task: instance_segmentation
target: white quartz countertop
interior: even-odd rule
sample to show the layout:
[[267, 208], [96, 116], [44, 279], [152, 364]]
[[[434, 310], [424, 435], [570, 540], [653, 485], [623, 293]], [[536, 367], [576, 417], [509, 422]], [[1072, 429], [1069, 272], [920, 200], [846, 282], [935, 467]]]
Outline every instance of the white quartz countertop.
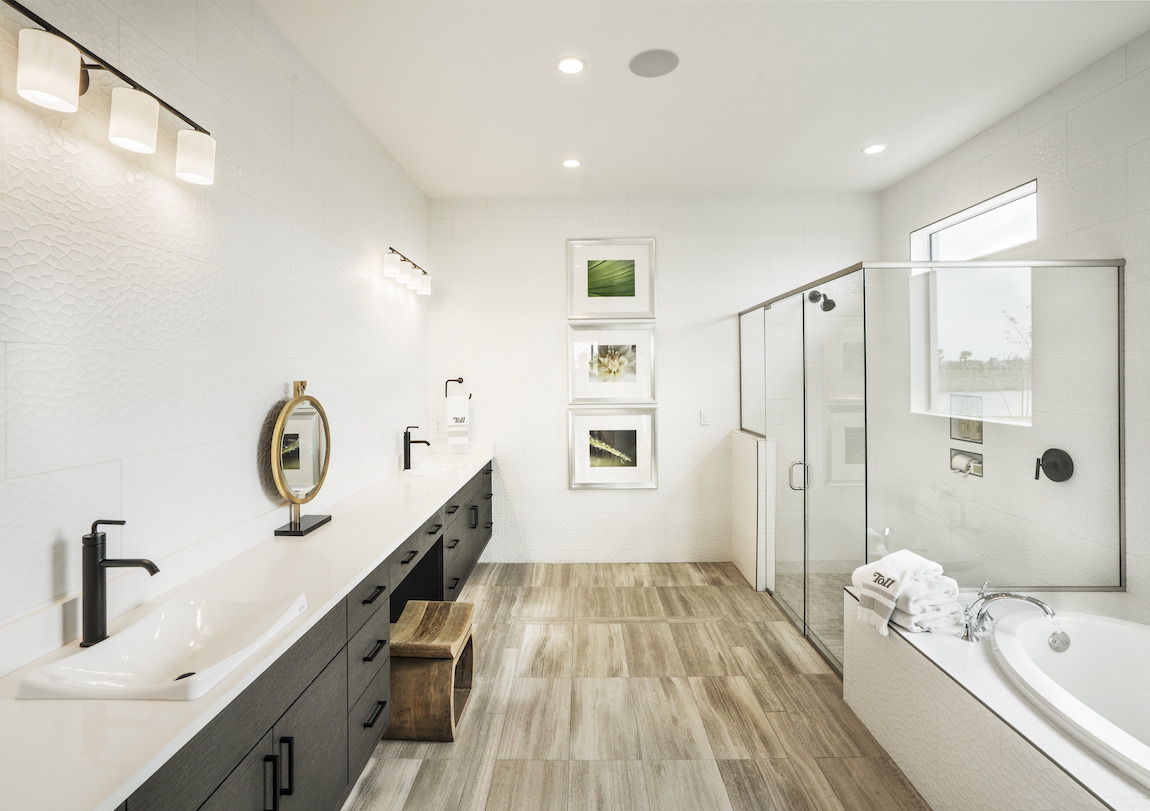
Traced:
[[[1150, 791], [1126, 777], [1080, 744], [1052, 721], [1014, 687], [1000, 669], [992, 649], [991, 632], [985, 632], [977, 644], [958, 639], [959, 627], [938, 633], [909, 633], [891, 624], [892, 631], [903, 638], [1014, 730], [1110, 807], [1123, 810], [1150, 809]], [[1112, 616], [1129, 616], [1132, 608], [1120, 593], [1029, 592], [1058, 610]], [[1034, 610], [1021, 603], [1004, 602], [995, 605], [995, 614], [1005, 616], [1016, 611]], [[964, 590], [959, 601], [969, 605], [977, 596], [977, 592]], [[852, 587], [845, 590], [857, 599], [857, 590]]]
[[261, 600], [306, 593], [308, 607], [304, 614], [268, 642], [203, 698], [192, 701], [107, 700], [18, 700], [14, 698], [22, 673], [77, 651], [78, 639], [0, 680], [0, 808], [72, 811], [96, 809], [112, 811], [274, 662], [492, 459], [491, 444], [471, 443], [471, 466], [460, 477], [421, 477], [397, 472], [331, 506], [332, 521], [304, 537], [272, 537], [109, 623], [110, 635], [139, 618], [170, 596], [198, 594], [228, 600]]

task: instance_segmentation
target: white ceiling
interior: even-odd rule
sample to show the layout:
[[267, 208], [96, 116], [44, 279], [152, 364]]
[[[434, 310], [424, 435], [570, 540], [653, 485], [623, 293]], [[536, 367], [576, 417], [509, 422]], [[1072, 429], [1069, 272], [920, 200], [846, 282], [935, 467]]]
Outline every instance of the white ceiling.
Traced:
[[[258, 0], [259, 4], [412, 176], [429, 197], [734, 192], [773, 190], [880, 190], [924, 165], [1150, 28], [1150, 2], [1061, 1], [979, 2], [842, 2], [727, 0]], [[627, 68], [633, 55], [650, 48], [669, 48], [681, 57], [678, 70], [662, 78], [636, 78]], [[589, 65], [581, 75], [563, 76], [554, 65], [565, 55], [580, 55]], [[859, 148], [876, 140], [890, 144], [882, 156], [865, 158]], [[584, 166], [571, 171], [559, 165], [565, 157], [580, 158]]]

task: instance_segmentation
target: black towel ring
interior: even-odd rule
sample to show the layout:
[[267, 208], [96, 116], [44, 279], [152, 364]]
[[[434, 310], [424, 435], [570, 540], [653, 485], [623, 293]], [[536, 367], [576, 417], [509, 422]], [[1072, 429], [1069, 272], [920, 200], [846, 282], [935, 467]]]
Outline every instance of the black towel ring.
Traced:
[[[463, 384], [464, 380], [462, 377], [458, 378], [445, 380], [445, 398], [448, 396], [447, 387], [449, 383], [453, 382]], [[471, 399], [472, 395], [470, 393], [467, 399]]]

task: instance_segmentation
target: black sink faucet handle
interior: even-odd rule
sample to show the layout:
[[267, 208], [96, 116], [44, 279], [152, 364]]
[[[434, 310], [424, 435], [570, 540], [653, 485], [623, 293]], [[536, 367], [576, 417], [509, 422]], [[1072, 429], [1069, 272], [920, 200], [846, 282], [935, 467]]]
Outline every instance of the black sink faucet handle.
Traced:
[[98, 519], [91, 524], [91, 534], [96, 535], [98, 531], [98, 526], [103, 525], [126, 525], [126, 520], [110, 519]]

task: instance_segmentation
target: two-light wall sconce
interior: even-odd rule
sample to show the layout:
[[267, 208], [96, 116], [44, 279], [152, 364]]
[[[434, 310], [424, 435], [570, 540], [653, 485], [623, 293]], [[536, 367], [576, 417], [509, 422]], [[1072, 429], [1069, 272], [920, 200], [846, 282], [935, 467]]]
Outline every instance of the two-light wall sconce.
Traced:
[[385, 257], [383, 273], [385, 277], [393, 279], [398, 284], [406, 287], [421, 295], [430, 295], [431, 289], [431, 278], [427, 271], [421, 268], [401, 253], [390, 247], [389, 252]]
[[73, 113], [79, 109], [79, 98], [89, 87], [89, 70], [105, 70], [129, 85], [112, 89], [108, 138], [113, 144], [133, 152], [151, 154], [156, 151], [159, 111], [161, 106], [193, 128], [178, 131], [175, 170], [177, 178], [203, 186], [214, 182], [216, 142], [209, 132], [140, 84], [14, 0], [2, 1], [44, 29], [24, 28], [19, 32], [16, 92], [27, 101], [55, 111]]

